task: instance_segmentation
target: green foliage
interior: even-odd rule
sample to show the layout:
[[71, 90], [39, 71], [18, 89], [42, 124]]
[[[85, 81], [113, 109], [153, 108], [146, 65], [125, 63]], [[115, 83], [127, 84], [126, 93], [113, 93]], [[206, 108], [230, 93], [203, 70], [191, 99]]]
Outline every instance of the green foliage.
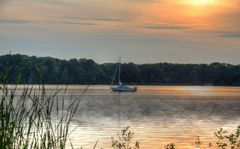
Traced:
[[167, 145], [166, 144], [165, 149], [175, 149], [175, 145], [172, 143], [171, 143]]
[[[16, 76], [20, 76], [20, 83], [26, 84], [33, 83], [58, 84], [110, 84], [115, 70], [116, 64], [112, 63], [98, 64], [92, 60], [86, 59], [78, 59], [62, 60], [49, 57], [31, 57], [23, 55], [7, 55], [0, 56], [0, 75], [2, 75], [6, 69], [9, 69], [8, 83], [16, 83]], [[154, 84], [177, 85], [240, 85], [240, 65], [232, 65], [223, 63], [201, 64], [173, 64], [167, 63], [145, 64], [139, 64], [129, 63], [127, 64], [122, 64], [122, 81], [129, 84]]]
[[[8, 85], [4, 84], [0, 86], [0, 93], [1, 97], [0, 102], [0, 149], [15, 149], [19, 148], [26, 149], [32, 148], [37, 149], [53, 149], [55, 148], [62, 149], [66, 148], [66, 142], [68, 141], [69, 131], [69, 127], [80, 101], [79, 99], [70, 99], [67, 104], [64, 98], [60, 100], [57, 95], [61, 91], [58, 88], [55, 93], [51, 94], [46, 94], [44, 86], [38, 86], [27, 87], [23, 89], [22, 94], [18, 95], [16, 94], [17, 86], [8, 88]], [[63, 101], [60, 104], [59, 101]], [[52, 115], [54, 112], [54, 116]]]
[[240, 149], [240, 126], [238, 126], [238, 128], [234, 131], [236, 132], [230, 133], [222, 128], [221, 128], [216, 132], [214, 132], [214, 134], [217, 139], [216, 143], [208, 143], [201, 141], [200, 137], [197, 137], [195, 142], [194, 143], [194, 147], [197, 149]]
[[126, 127], [126, 128], [122, 130], [120, 135], [118, 135], [118, 139], [115, 140], [112, 136], [112, 145], [113, 149], [139, 149], [140, 147], [140, 145], [138, 141], [136, 141], [133, 145], [132, 142], [134, 133], [128, 129], [130, 128], [128, 127]]
[[240, 126], [238, 126], [238, 127], [234, 133], [228, 133], [228, 131], [227, 131], [222, 128], [221, 128], [216, 132], [214, 133], [217, 138], [218, 138], [217, 145], [219, 149], [226, 149], [228, 145], [231, 149], [240, 149]]
[[[235, 131], [236, 132], [230, 133], [222, 128], [221, 127], [218, 131], [214, 133], [217, 139], [218, 139], [216, 143], [208, 143], [201, 141], [200, 137], [198, 136], [197, 135], [196, 140], [193, 144], [195, 149], [240, 149], [240, 124]], [[130, 147], [131, 142], [133, 138], [133, 132], [129, 130], [129, 126], [121, 131], [121, 134], [119, 135], [117, 140], [114, 140], [112, 137], [112, 147], [115, 149], [140, 149], [139, 142], [134, 143], [136, 144], [134, 145], [136, 146]], [[174, 142], [169, 144], [165, 145], [165, 149], [176, 149]]]
[[195, 140], [194, 145], [195, 149], [203, 149], [201, 148], [205, 149], [209, 149], [212, 148], [213, 144], [212, 146], [212, 143], [205, 143], [202, 141], [201, 140], [199, 136], [197, 136], [196, 138], [196, 142]]
[[202, 144], [202, 140], [201, 142], [199, 135], [194, 143], [195, 147], [196, 148], [200, 148]]

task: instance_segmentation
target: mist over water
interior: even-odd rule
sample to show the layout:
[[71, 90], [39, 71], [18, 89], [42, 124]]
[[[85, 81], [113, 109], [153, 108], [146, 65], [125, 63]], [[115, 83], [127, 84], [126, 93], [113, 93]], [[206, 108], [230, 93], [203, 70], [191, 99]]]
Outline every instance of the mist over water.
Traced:
[[[72, 142], [75, 147], [82, 147], [86, 149], [93, 148], [94, 144], [98, 141], [98, 148], [111, 148], [111, 136], [115, 136], [123, 128], [130, 126], [135, 135], [134, 139], [140, 141], [141, 148], [146, 149], [151, 149], [162, 148], [169, 143], [175, 143], [177, 148], [182, 149], [194, 148], [193, 144], [197, 136], [200, 136], [201, 140], [208, 142], [216, 142], [213, 133], [221, 127], [230, 131], [236, 128], [240, 122], [240, 87], [227, 87], [197, 86], [139, 86], [138, 93], [112, 93], [109, 86], [90, 86], [85, 94], [81, 95], [86, 86], [68, 86], [67, 94], [59, 93], [59, 102], [62, 100], [61, 96], [65, 96], [65, 99], [77, 99], [81, 100], [80, 105], [76, 113], [75, 118], [70, 128], [74, 130], [70, 136]], [[54, 92], [57, 86], [46, 86], [46, 90], [49, 94]]]

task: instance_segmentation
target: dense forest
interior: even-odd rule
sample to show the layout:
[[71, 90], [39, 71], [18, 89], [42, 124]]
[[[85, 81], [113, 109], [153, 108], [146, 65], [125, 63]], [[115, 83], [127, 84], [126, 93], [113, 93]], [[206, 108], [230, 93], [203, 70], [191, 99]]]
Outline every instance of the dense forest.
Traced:
[[[16, 83], [16, 82], [24, 84], [30, 83], [32, 84], [36, 83], [55, 84], [111, 84], [116, 65], [115, 63], [96, 64], [92, 59], [76, 59], [64, 60], [48, 57], [39, 57], [22, 55], [18, 54], [14, 55], [9, 54], [7, 55], [0, 56], [0, 72], [1, 80], [7, 80], [7, 83]], [[234, 65], [222, 63], [200, 64], [176, 64], [166, 63], [144, 64], [124, 63], [126, 64], [122, 64], [122, 82], [129, 84], [149, 84], [172, 85], [229, 85], [236, 86], [240, 85], [240, 65]]]

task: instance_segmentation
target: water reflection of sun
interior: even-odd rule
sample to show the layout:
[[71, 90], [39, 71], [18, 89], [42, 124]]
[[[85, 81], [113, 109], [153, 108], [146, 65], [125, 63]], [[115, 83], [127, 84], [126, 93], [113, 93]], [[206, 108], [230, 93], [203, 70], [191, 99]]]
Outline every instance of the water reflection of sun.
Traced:
[[183, 86], [181, 87], [179, 87], [178, 90], [184, 92], [185, 92], [185, 94], [193, 95], [202, 96], [209, 96], [216, 95], [214, 91], [213, 93], [213, 87], [209, 86], [210, 87], [206, 86], [185, 86], [185, 87]]

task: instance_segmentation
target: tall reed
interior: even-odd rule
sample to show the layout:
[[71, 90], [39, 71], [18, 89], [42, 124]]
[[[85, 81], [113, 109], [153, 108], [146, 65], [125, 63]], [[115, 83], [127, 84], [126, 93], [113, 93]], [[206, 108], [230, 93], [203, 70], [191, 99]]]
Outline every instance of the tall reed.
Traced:
[[[0, 102], [0, 149], [16, 149], [20, 148], [24, 149], [28, 149], [32, 148], [37, 149], [53, 149], [58, 148], [62, 149], [66, 148], [66, 144], [69, 139], [70, 129], [69, 131], [70, 126], [81, 100], [79, 98], [75, 99], [72, 98], [68, 99], [66, 97], [67, 86], [65, 89], [61, 89], [57, 88], [53, 93], [47, 93], [44, 85], [34, 86], [24, 86], [20, 93], [19, 92], [18, 86], [11, 86], [4, 84], [0, 86], [0, 93], [1, 97]], [[86, 92], [87, 88], [82, 92], [82, 96]], [[64, 94], [60, 96], [58, 95], [60, 92]]]

